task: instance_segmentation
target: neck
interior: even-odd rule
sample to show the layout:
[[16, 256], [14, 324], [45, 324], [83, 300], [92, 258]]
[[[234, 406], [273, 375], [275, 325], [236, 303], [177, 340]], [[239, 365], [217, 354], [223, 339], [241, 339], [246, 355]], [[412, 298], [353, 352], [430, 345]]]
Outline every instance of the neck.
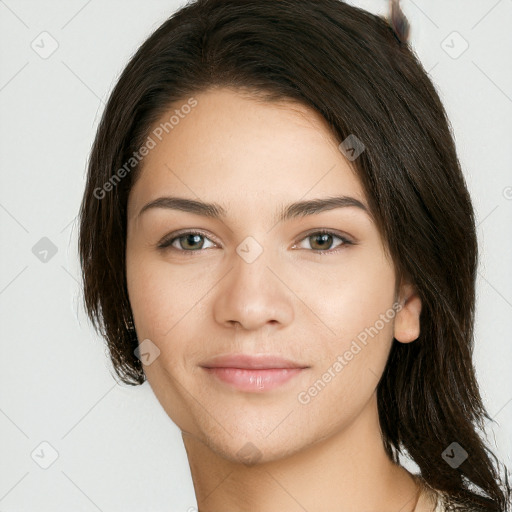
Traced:
[[285, 458], [260, 464], [246, 465], [223, 458], [195, 436], [182, 432], [183, 439], [189, 461], [199, 512], [241, 512], [249, 510], [271, 512], [275, 511], [304, 512], [328, 511], [358, 512], [362, 510], [413, 512], [418, 498], [418, 487], [412, 476], [405, 469], [391, 461], [385, 452], [379, 427], [376, 397], [374, 394], [364, 410], [349, 426]]

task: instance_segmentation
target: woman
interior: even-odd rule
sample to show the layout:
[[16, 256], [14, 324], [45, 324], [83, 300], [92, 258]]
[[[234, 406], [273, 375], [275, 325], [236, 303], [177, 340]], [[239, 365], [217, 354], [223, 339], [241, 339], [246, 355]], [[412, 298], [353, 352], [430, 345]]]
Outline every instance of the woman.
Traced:
[[[114, 369], [125, 384], [141, 384], [146, 378], [165, 411], [182, 431], [200, 511], [378, 511], [507, 510], [511, 490], [477, 431], [487, 415], [478, 390], [472, 359], [477, 244], [473, 211], [443, 106], [432, 84], [407, 43], [408, 23], [394, 3], [390, 22], [337, 0], [197, 0], [180, 9], [144, 43], [123, 72], [107, 104], [92, 151], [80, 217], [80, 253], [88, 315], [107, 340]], [[404, 452], [420, 467], [417, 475], [400, 466], [399, 454]]]

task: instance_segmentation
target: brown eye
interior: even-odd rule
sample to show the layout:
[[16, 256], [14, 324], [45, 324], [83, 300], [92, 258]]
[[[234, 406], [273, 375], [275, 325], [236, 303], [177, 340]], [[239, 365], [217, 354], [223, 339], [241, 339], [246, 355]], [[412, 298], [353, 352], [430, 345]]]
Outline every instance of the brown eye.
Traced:
[[310, 249], [317, 253], [332, 253], [337, 252], [337, 249], [332, 249], [335, 238], [341, 241], [336, 247], [342, 248], [346, 245], [352, 245], [353, 243], [345, 237], [340, 234], [338, 234], [328, 231], [321, 231], [319, 232], [314, 232], [307, 235], [302, 241], [309, 240]]
[[205, 240], [209, 240], [206, 236], [198, 232], [186, 232], [177, 235], [171, 235], [158, 245], [159, 249], [171, 248], [173, 250], [184, 252], [193, 252], [198, 251], [204, 248]]
[[311, 243], [312, 249], [317, 250], [322, 250], [329, 249], [332, 244], [333, 236], [324, 232], [323, 234], [318, 234], [308, 237], [314, 241]]
[[196, 250], [201, 249], [204, 244], [204, 240], [202, 241], [200, 240], [204, 237], [198, 234], [189, 234], [176, 238], [180, 241], [180, 245], [182, 249], [189, 249]]

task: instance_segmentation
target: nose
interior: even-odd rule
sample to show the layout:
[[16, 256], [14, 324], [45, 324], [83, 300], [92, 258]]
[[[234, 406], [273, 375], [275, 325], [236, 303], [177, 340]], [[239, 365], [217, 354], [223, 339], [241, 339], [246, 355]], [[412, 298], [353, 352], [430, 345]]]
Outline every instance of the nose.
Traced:
[[256, 260], [249, 263], [237, 255], [233, 259], [233, 265], [227, 276], [220, 282], [216, 292], [214, 307], [214, 315], [217, 322], [227, 327], [242, 328], [248, 330], [256, 330], [268, 325], [280, 328], [290, 324], [293, 320], [294, 313], [293, 304], [293, 293], [287, 285], [285, 272], [274, 262], [269, 261], [264, 251]]

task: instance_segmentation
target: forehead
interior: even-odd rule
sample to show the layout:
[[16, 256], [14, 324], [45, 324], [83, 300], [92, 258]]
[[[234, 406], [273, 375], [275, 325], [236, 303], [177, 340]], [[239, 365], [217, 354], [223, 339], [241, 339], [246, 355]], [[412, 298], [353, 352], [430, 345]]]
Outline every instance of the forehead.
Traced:
[[187, 98], [177, 103], [154, 125], [151, 135], [156, 144], [142, 160], [141, 173], [130, 194], [128, 208], [132, 215], [150, 201], [164, 195], [177, 195], [230, 205], [237, 209], [260, 209], [279, 203], [289, 203], [302, 199], [339, 195], [350, 196], [365, 202], [362, 188], [354, 170], [338, 149], [338, 143], [323, 116], [306, 106], [290, 102], [265, 102], [230, 89], [214, 89], [193, 96], [196, 103], [193, 108], [179, 108], [191, 102]]

